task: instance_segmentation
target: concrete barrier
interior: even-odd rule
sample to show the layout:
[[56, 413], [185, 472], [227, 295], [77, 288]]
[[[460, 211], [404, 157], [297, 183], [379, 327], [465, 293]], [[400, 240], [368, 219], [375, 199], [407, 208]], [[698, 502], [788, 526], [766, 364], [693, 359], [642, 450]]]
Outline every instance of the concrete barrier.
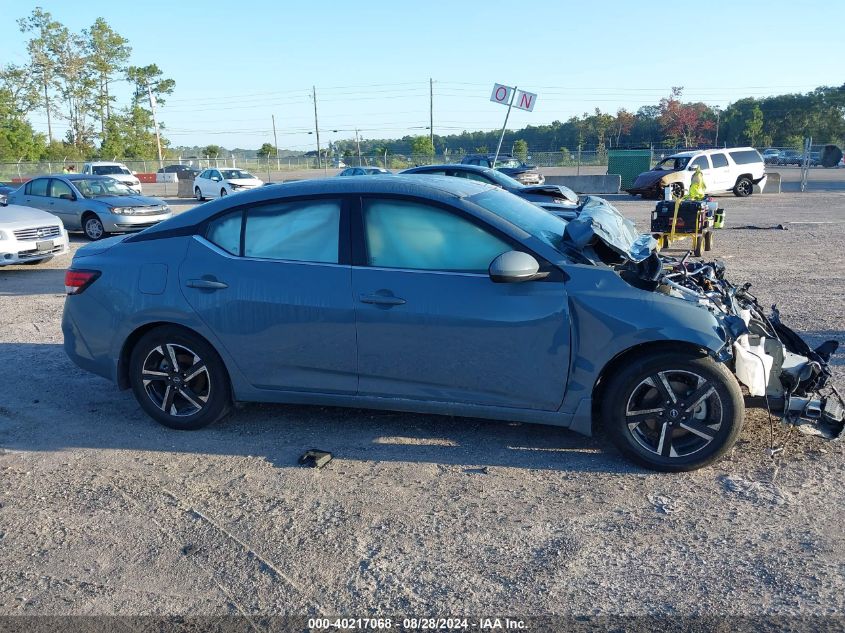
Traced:
[[177, 198], [190, 198], [194, 197], [193, 181], [187, 179], [179, 180], [177, 179], [178, 184], [177, 193]]
[[582, 194], [615, 194], [619, 193], [621, 184], [621, 176], [617, 174], [607, 174], [605, 175], [587, 175], [565, 176], [546, 176], [545, 183], [552, 185], [562, 185], [568, 187], [577, 193]]
[[175, 172], [169, 172], [167, 173], [156, 173], [156, 178], [155, 182], [160, 183], [175, 183], [179, 181], [178, 176]]
[[781, 174], [776, 172], [772, 173], [767, 173], [767, 180], [764, 189], [761, 191], [760, 187], [756, 183], [753, 187], [753, 193], [758, 194], [762, 193], [765, 194], [781, 194]]

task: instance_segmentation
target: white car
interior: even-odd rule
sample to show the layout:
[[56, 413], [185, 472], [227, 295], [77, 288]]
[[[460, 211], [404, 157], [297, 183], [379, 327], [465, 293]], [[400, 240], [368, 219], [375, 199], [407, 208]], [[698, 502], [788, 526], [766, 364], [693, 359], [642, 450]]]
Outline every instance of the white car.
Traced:
[[0, 208], [0, 267], [17, 264], [34, 264], [68, 253], [68, 234], [59, 218], [49, 213], [25, 206], [13, 204]]
[[194, 195], [200, 201], [211, 198], [215, 198], [263, 186], [264, 182], [248, 172], [237, 168], [212, 168], [202, 171], [194, 180]]
[[142, 187], [140, 181], [134, 172], [130, 171], [126, 165], [116, 162], [98, 161], [100, 162], [93, 162], [85, 163], [81, 173], [85, 174], [94, 175], [109, 176], [122, 183], [137, 193], [142, 194]]
[[663, 198], [664, 187], [671, 186], [673, 196], [682, 196], [689, 191], [693, 175], [697, 166], [701, 169], [707, 193], [733, 192], [738, 197], [752, 196], [754, 184], [763, 190], [767, 179], [764, 160], [755, 148], [747, 147], [739, 147], [712, 150], [693, 150], [676, 153], [660, 161], [652, 169], [637, 176], [632, 186], [625, 190], [633, 195], [640, 194], [644, 197], [652, 197]]

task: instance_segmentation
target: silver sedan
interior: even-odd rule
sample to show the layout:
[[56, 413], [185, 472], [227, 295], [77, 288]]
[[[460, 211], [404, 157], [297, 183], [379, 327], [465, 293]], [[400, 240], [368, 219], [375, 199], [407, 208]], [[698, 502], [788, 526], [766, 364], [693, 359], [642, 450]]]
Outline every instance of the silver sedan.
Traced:
[[141, 196], [111, 177], [80, 174], [64, 174], [36, 177], [9, 195], [9, 204], [17, 204], [44, 210], [60, 218], [68, 231], [82, 231], [90, 240], [97, 240], [111, 233], [122, 233], [139, 231], [172, 217], [171, 208], [163, 201], [156, 198]]

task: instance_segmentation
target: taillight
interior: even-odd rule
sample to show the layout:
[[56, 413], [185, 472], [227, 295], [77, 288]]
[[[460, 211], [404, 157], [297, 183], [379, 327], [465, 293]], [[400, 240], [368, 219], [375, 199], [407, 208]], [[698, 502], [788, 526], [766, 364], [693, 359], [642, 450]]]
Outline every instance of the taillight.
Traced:
[[101, 271], [87, 270], [78, 270], [68, 269], [65, 275], [65, 287], [67, 295], [76, 295], [81, 293], [87, 288], [101, 275]]

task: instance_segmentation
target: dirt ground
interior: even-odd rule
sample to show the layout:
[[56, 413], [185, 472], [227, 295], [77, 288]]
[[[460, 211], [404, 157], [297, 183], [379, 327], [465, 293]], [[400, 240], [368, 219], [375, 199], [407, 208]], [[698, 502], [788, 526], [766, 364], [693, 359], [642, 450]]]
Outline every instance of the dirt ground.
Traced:
[[[768, 458], [769, 426], [764, 410], [749, 410], [741, 440], [727, 459], [712, 467], [689, 474], [655, 474], [629, 465], [600, 437], [589, 439], [557, 428], [445, 417], [304, 406], [247, 405], [223, 423], [194, 433], [175, 432], [158, 425], [141, 412], [130, 393], [75, 367], [62, 352], [63, 258], [40, 266], [0, 269], [0, 536], [0, 615], [51, 614], [310, 614], [364, 616], [375, 614], [442, 615], [464, 614], [663, 615], [722, 614], [845, 615], [845, 538], [843, 530], [845, 444], [808, 437], [775, 423], [775, 441], [786, 448], [775, 460]], [[816, 344], [830, 337], [845, 342], [845, 194], [834, 191], [723, 199], [730, 227], [717, 234], [715, 255], [727, 262], [731, 279], [752, 281], [763, 306], [778, 303], [784, 320]], [[335, 458], [322, 472], [296, 466], [297, 456], [312, 447], [333, 451]], [[613, 202], [644, 229], [652, 203], [611, 195]], [[845, 384], [845, 366], [840, 357], [834, 369]], [[739, 227], [782, 225], [789, 230]]]

